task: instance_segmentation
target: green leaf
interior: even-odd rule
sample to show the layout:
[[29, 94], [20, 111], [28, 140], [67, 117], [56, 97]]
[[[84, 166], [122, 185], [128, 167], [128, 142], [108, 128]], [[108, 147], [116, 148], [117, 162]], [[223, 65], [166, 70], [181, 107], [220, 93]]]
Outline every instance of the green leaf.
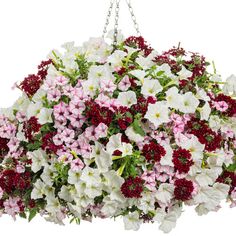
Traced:
[[42, 144], [40, 141], [35, 141], [34, 143], [30, 143], [27, 145], [27, 149], [30, 151], [32, 151], [36, 150], [40, 148]]
[[141, 126], [140, 121], [136, 119], [135, 119], [133, 123], [132, 122], [132, 126], [135, 132], [136, 133], [142, 136], [145, 136], [145, 133]]
[[28, 222], [29, 222], [35, 217], [37, 213], [37, 209], [36, 208], [32, 208], [34, 209], [31, 209], [29, 213]]
[[227, 168], [228, 171], [232, 172], [236, 171], [236, 163], [232, 163], [234, 164], [229, 165]]

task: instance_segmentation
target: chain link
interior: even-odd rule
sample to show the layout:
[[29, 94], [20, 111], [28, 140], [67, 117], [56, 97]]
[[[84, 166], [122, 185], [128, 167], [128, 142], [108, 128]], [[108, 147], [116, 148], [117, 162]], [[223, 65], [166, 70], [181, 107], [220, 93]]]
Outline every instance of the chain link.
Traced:
[[114, 0], [110, 0], [110, 4], [107, 15], [104, 28], [103, 30], [103, 34], [102, 37], [104, 38], [107, 32], [107, 27], [108, 29], [109, 22], [111, 15], [114, 3]]
[[[107, 15], [104, 28], [103, 31], [102, 37], [104, 38], [107, 32], [107, 30], [110, 20], [112, 12], [115, 3], [115, 23], [114, 28], [113, 43], [115, 47], [117, 44], [118, 30], [119, 18], [120, 4], [120, 0], [110, 0], [110, 4]], [[139, 26], [136, 19], [133, 8], [131, 4], [131, 0], [126, 0], [127, 5], [129, 9], [134, 26], [134, 27], [136, 31], [138, 36], [142, 35], [140, 33]]]
[[120, 0], [116, 0], [115, 16], [115, 20], [114, 31], [114, 44], [116, 47], [117, 43], [118, 30], [119, 16], [120, 4]]
[[140, 33], [139, 26], [137, 22], [136, 16], [135, 16], [133, 8], [131, 4], [131, 0], [126, 0], [126, 2], [128, 6], [131, 16], [132, 20], [133, 20], [134, 26], [138, 36], [142, 35]]

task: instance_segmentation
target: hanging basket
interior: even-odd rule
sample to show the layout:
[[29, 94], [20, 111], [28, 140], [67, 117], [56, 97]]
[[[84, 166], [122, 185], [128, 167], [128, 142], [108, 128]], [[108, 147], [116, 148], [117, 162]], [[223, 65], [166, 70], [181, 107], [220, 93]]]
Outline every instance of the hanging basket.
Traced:
[[[168, 232], [174, 228], [184, 206], [194, 206], [199, 215], [218, 210], [222, 200], [226, 200], [234, 207], [236, 203], [236, 162], [235, 158], [236, 148], [236, 77], [232, 75], [223, 83], [213, 64], [214, 74], [207, 71], [210, 65], [202, 55], [185, 51], [180, 45], [160, 54], [158, 53], [141, 37], [131, 4], [127, 1], [138, 35], [126, 39], [118, 32], [119, 1], [111, 1], [103, 33], [104, 37], [92, 38], [78, 48], [72, 43], [63, 44], [63, 52], [52, 51], [48, 59], [38, 66], [38, 72], [27, 77], [17, 86], [23, 93], [11, 108], [1, 109], [0, 122], [0, 214], [7, 214], [13, 217], [20, 216], [31, 221], [35, 215], [40, 214], [50, 221], [60, 224], [67, 218], [78, 223], [82, 220], [92, 220], [93, 217], [106, 218], [122, 216], [126, 229], [138, 230], [142, 223], [159, 222], [161, 231]], [[106, 35], [110, 17], [115, 6], [115, 28], [110, 34], [112, 43], [107, 43]]]

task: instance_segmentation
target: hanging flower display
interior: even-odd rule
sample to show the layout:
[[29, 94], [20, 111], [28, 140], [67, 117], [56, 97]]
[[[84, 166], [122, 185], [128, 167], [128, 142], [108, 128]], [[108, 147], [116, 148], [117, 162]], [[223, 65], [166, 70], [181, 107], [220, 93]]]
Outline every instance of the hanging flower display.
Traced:
[[184, 205], [194, 206], [199, 215], [218, 210], [222, 200], [228, 200], [232, 206], [236, 206], [236, 76], [231, 76], [224, 83], [216, 72], [210, 73], [208, 69], [210, 65], [205, 58], [197, 53], [188, 52], [179, 46], [160, 54], [147, 44], [141, 36], [133, 36], [125, 39], [117, 32], [117, 45], [108, 44], [103, 38], [92, 38], [78, 48], [72, 43], [63, 44], [64, 52], [52, 51], [48, 60], [42, 62], [38, 67], [38, 73], [27, 76], [17, 87], [24, 92], [11, 108], [1, 109], [0, 122], [0, 214], [9, 214], [15, 219], [18, 215], [31, 221], [35, 215], [40, 214], [50, 221], [61, 224], [66, 217], [78, 223], [82, 220], [90, 220], [94, 217], [105, 218], [123, 216], [126, 229], [138, 230], [142, 223], [159, 222], [161, 231], [168, 232], [175, 227], [176, 221], [180, 216]]

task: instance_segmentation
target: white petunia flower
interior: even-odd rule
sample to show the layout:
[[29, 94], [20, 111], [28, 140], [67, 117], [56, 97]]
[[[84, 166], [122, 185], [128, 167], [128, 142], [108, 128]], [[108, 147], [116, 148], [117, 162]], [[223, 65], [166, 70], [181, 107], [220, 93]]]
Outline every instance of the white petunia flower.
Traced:
[[200, 102], [199, 101], [194, 95], [192, 92], [188, 92], [183, 95], [182, 96], [182, 103], [180, 107], [179, 108], [180, 111], [184, 113], [195, 113], [196, 110]]
[[43, 197], [45, 193], [45, 183], [43, 183], [39, 178], [34, 184], [34, 185], [33, 189], [31, 193], [31, 197], [32, 199], [36, 199], [43, 198]]
[[41, 102], [36, 102], [38, 103], [31, 102], [28, 107], [27, 110], [27, 117], [29, 120], [32, 116], [36, 116], [37, 117], [40, 112], [40, 110], [41, 110], [43, 106]]
[[137, 103], [136, 93], [133, 91], [129, 91], [125, 92], [120, 92], [117, 99], [120, 104], [122, 105], [130, 108], [133, 105]]
[[181, 80], [185, 80], [192, 76], [194, 74], [192, 72], [188, 70], [183, 66], [182, 67], [181, 71], [177, 73], [179, 77], [178, 79]]
[[97, 81], [93, 80], [86, 80], [82, 82], [83, 91], [86, 93], [84, 94], [91, 96], [89, 97], [94, 97], [99, 89], [99, 81], [95, 80]]
[[170, 184], [166, 183], [162, 183], [159, 187], [155, 195], [156, 199], [160, 201], [165, 204], [171, 203], [170, 202], [173, 197], [174, 187], [172, 184]]
[[164, 75], [170, 78], [175, 79], [176, 77], [173, 73], [172, 75], [171, 68], [167, 63], [165, 63], [163, 64], [162, 65], [157, 67], [154, 72], [157, 74], [160, 72], [164, 72]]
[[129, 139], [130, 140], [136, 142], [142, 142], [144, 139], [144, 137], [139, 134], [137, 134], [134, 130], [132, 126], [130, 126], [126, 129], [125, 133], [126, 135]]
[[215, 82], [221, 82], [222, 80], [220, 76], [221, 75], [216, 74], [214, 74], [210, 77], [210, 81]]
[[150, 122], [154, 124], [156, 128], [162, 124], [164, 123], [168, 123], [169, 121], [169, 110], [167, 106], [164, 102], [157, 102], [154, 104], [149, 104], [148, 107], [147, 113], [145, 114], [145, 118], [149, 120]]
[[90, 67], [88, 75], [88, 80], [94, 81], [98, 80], [96, 81], [105, 80], [113, 80], [114, 77], [111, 72], [110, 68], [106, 65], [100, 65], [98, 66], [94, 65]]
[[43, 89], [41, 88], [37, 90], [37, 91], [32, 98], [33, 101], [36, 102], [41, 102], [46, 96], [46, 91]]
[[120, 190], [121, 185], [124, 183], [124, 179], [118, 175], [116, 171], [115, 170], [111, 170], [111, 171], [104, 173], [103, 174], [103, 175], [105, 179], [103, 183], [104, 183], [104, 184], [109, 190], [110, 191]]
[[203, 168], [202, 173], [201, 173], [196, 176], [196, 180], [200, 186], [205, 186], [212, 185], [215, 181], [217, 178], [219, 174], [220, 173], [217, 173], [215, 169], [204, 169]]
[[114, 67], [118, 67], [122, 66], [123, 62], [122, 64], [122, 60], [127, 56], [127, 53], [123, 51], [119, 50], [117, 50], [109, 56], [107, 60], [107, 62], [112, 64]]
[[159, 54], [154, 50], [146, 57], [144, 57], [140, 55], [138, 57], [136, 60], [136, 61], [142, 68], [146, 70], [155, 65], [155, 62], [154, 64], [153, 59]]
[[139, 84], [138, 82], [139, 86], [141, 84], [143, 84], [145, 76], [146, 76], [146, 72], [143, 70], [133, 70], [128, 73], [135, 77], [139, 80]]
[[122, 143], [122, 145], [120, 149], [118, 150], [122, 152], [122, 157], [129, 156], [127, 155], [132, 155], [133, 151], [133, 147], [132, 144], [128, 143]]
[[73, 184], [75, 184], [79, 182], [80, 180], [81, 175], [81, 171], [72, 171], [71, 168], [68, 172], [68, 183]]
[[40, 111], [40, 112], [37, 116], [39, 124], [44, 125], [42, 124], [51, 123], [53, 122], [52, 117], [53, 109], [44, 108], [44, 106]]
[[112, 158], [111, 154], [104, 150], [104, 148], [102, 148], [96, 156], [95, 158], [95, 162], [99, 171], [102, 173], [107, 172], [111, 166], [112, 164]]
[[27, 155], [32, 161], [32, 165], [31, 168], [34, 173], [38, 172], [41, 168], [46, 166], [48, 165], [47, 160], [47, 154], [41, 149], [37, 149], [39, 150], [36, 150], [32, 152], [28, 152]]
[[124, 216], [123, 219], [123, 220], [125, 227], [126, 230], [132, 230], [136, 231], [140, 228], [141, 222], [141, 220], [139, 218], [139, 214], [136, 210], [135, 212], [129, 213], [129, 214]]
[[230, 95], [233, 94], [231, 95], [236, 95], [236, 77], [235, 75], [231, 75], [231, 76], [227, 78], [223, 88], [223, 90], [226, 94]]
[[211, 108], [208, 102], [205, 102], [204, 106], [201, 108], [200, 107], [200, 112], [201, 120], [207, 120], [208, 121], [211, 111]]
[[166, 91], [166, 99], [168, 107], [176, 109], [179, 109], [180, 105], [181, 105], [182, 97], [178, 92], [179, 92], [177, 88], [177, 87], [173, 86], [175, 87], [171, 87], [170, 89]]
[[70, 186], [63, 185], [61, 188], [60, 192], [58, 194], [59, 197], [64, 200], [68, 202], [72, 202], [73, 200], [73, 199], [70, 192], [72, 187]]
[[115, 150], [119, 150], [121, 147], [122, 146], [121, 139], [122, 134], [121, 133], [117, 133], [119, 134], [113, 135], [109, 138], [109, 141], [106, 146], [106, 150], [112, 155], [113, 154]]
[[163, 90], [163, 88], [160, 84], [158, 80], [154, 79], [144, 78], [144, 81], [141, 89], [141, 93], [145, 96], [143, 97], [154, 96], [155, 98], [155, 95]]
[[95, 185], [100, 182], [101, 182], [101, 180], [100, 173], [98, 169], [94, 169], [89, 167], [85, 167], [83, 170], [82, 174], [80, 178], [83, 181], [88, 185]]

